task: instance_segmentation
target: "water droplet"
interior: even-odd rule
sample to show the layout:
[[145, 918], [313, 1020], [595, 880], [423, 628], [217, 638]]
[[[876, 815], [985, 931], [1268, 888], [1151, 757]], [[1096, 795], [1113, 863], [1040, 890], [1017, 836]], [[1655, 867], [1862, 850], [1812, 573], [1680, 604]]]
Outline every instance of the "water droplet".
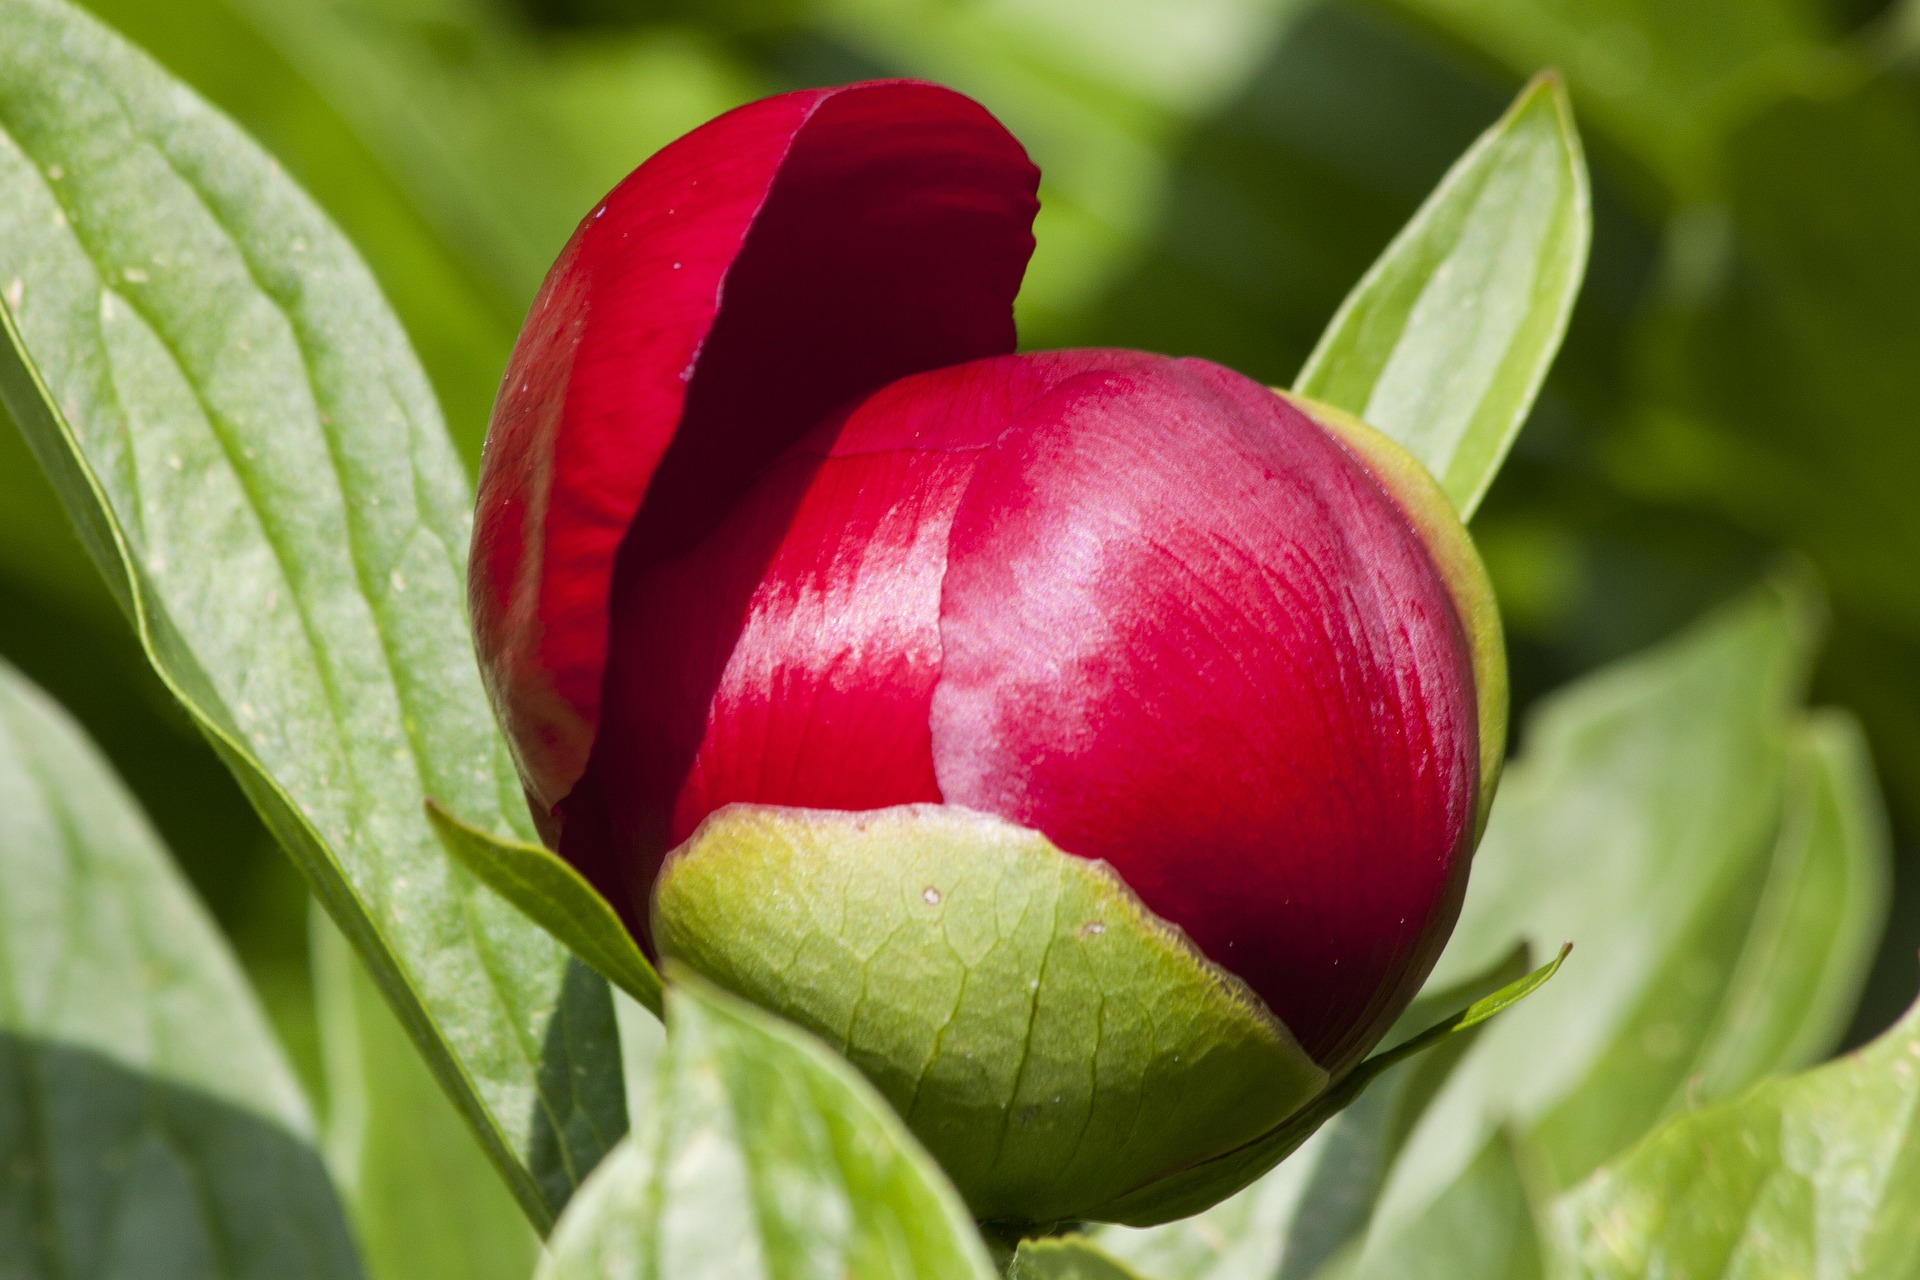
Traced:
[[935, 886], [927, 886], [924, 890], [922, 896], [924, 901], [931, 906], [938, 906], [942, 900], [942, 894]]

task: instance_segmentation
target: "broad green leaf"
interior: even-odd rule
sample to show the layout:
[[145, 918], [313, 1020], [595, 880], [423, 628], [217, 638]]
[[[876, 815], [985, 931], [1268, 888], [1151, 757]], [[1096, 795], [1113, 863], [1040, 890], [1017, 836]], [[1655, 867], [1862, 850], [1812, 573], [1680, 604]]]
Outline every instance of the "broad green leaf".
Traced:
[[379, 280], [431, 378], [457, 446], [470, 468], [477, 460], [497, 381], [523, 314], [522, 299], [506, 296], [450, 246], [356, 134], [346, 116], [313, 85], [294, 60], [286, 59], [229, 0], [84, 0], [85, 7], [235, 121], [273, 155], [340, 227]]
[[1561, 343], [1586, 266], [1592, 224], [1586, 167], [1564, 89], [1557, 78], [1544, 74], [1527, 87], [1507, 113], [1468, 150], [1345, 300], [1295, 382], [1297, 392], [1353, 413], [1401, 443], [1439, 480], [1464, 521], [1472, 516], [1523, 424]]
[[64, 713], [4, 664], [0, 664], [0, 1275], [25, 1280], [85, 1276], [111, 1280], [355, 1280], [361, 1273], [340, 1205], [313, 1141], [309, 1108], [232, 956], [116, 777]]
[[471, 826], [429, 800], [428, 815], [447, 850], [471, 872], [540, 925], [603, 976], [657, 1015], [661, 1012], [662, 991], [659, 976], [613, 908], [572, 866], [541, 845], [494, 835]]
[[371, 1280], [527, 1280], [541, 1244], [462, 1118], [449, 1102], [347, 942], [317, 909], [310, 924], [315, 988], [324, 1056], [327, 1106], [324, 1144], [331, 1169], [348, 1202]]
[[[1142, 1275], [1101, 1250], [1096, 1244], [1081, 1236], [1021, 1241], [1008, 1273], [1008, 1280], [1143, 1280]], [[1165, 1276], [1155, 1275], [1151, 1280], [1167, 1280]]]
[[1561, 1200], [1555, 1215], [1573, 1276], [1603, 1280], [1666, 1276], [1703, 1280], [1773, 1277], [1847, 1277], [1851, 1280], [1909, 1280], [1920, 1273], [1915, 1224], [1920, 1223], [1920, 1012], [1919, 1005], [1882, 1037], [1858, 1053], [1801, 1075], [1762, 1083], [1740, 1097], [1675, 1118]]
[[851, 1066], [812, 1037], [691, 977], [669, 983], [666, 1000], [669, 1035], [653, 1102], [637, 1115], [634, 1131], [593, 1176], [555, 1231], [541, 1280], [707, 1280], [833, 1280], [846, 1275], [868, 1280], [988, 1280], [993, 1274], [984, 1244], [959, 1198], [889, 1107]]
[[[1440, 1046], [1390, 1067], [1354, 1102], [1252, 1186], [1199, 1214], [1145, 1229], [1111, 1226], [1094, 1228], [1092, 1237], [1102, 1250], [1153, 1280], [1271, 1280], [1278, 1275], [1305, 1280], [1362, 1233], [1396, 1151], [1475, 1037], [1471, 1034], [1452, 1035]], [[1421, 997], [1385, 1039], [1391, 1047], [1409, 1038], [1405, 1029], [1426, 1030], [1447, 1010], [1456, 1010], [1526, 974], [1525, 951], [1521, 951], [1464, 988]]]
[[[1761, 909], [1768, 879], [1793, 841], [1779, 838], [1795, 730], [1794, 702], [1810, 642], [1812, 600], [1789, 580], [1755, 592], [1655, 650], [1589, 678], [1548, 700], [1534, 716], [1478, 854], [1465, 911], [1436, 979], [1477, 966], [1519, 937], [1577, 939], [1579, 948], [1560, 982], [1489, 1029], [1425, 1115], [1391, 1175], [1374, 1228], [1390, 1232], [1418, 1215], [1467, 1171], [1496, 1130], [1511, 1126], [1539, 1156], [1543, 1175], [1554, 1186], [1577, 1180], [1699, 1093], [1703, 1063], [1724, 1063], [1715, 1087], [1742, 1087], [1800, 1034], [1765, 1010], [1756, 1018], [1737, 1012], [1775, 944], [1787, 945]], [[1836, 981], [1813, 1020], [1827, 1026], [1851, 998], [1850, 981]], [[1828, 947], [1840, 969], [1857, 974], [1859, 942]], [[1827, 856], [1878, 858], [1875, 848], [1849, 853], [1829, 840]], [[1826, 965], [1818, 944], [1808, 962]]]
[[610, 1001], [602, 985], [567, 981], [567, 952], [447, 858], [423, 813], [428, 793], [504, 834], [525, 831], [529, 819], [475, 670], [462, 599], [470, 494], [407, 342], [353, 251], [312, 204], [229, 123], [111, 33], [60, 0], [0, 0], [0, 286], [9, 341], [0, 348], [0, 394], [50, 474], [159, 672], [218, 750], [355, 947], [536, 1224], [546, 1224], [623, 1126]]

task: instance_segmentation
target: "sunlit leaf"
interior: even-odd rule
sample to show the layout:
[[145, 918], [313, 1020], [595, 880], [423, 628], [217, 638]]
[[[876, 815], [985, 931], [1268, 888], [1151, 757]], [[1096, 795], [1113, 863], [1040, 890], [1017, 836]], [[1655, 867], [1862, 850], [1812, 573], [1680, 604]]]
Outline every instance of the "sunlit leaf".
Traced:
[[692, 977], [669, 985], [666, 1000], [669, 1035], [653, 1103], [637, 1115], [634, 1132], [601, 1167], [561, 1219], [541, 1280], [640, 1280], [645, 1277], [746, 1280], [857, 1276], [865, 1280], [986, 1280], [993, 1276], [985, 1246], [958, 1196], [883, 1100], [850, 1065], [811, 1037]]
[[1470, 148], [1347, 298], [1295, 382], [1297, 392], [1347, 410], [1393, 437], [1427, 466], [1465, 519], [1472, 515], [1524, 422], [1560, 345], [1585, 269], [1592, 226], [1586, 168], [1564, 89], [1556, 77], [1543, 76], [1532, 83], [1502, 118]]
[[1869, 1280], [1907, 1280], [1916, 1274], [1915, 1224], [1920, 1221], [1920, 1006], [1884, 1035], [1856, 1054], [1804, 1074], [1761, 1084], [1738, 1098], [1678, 1117], [1597, 1173], [1560, 1203], [1556, 1217], [1571, 1259], [1570, 1275], [1602, 1280], [1675, 1275], [1697, 1280], [1743, 1277], [1843, 1276]]
[[315, 1147], [309, 1108], [232, 956], [116, 777], [62, 711], [0, 663], [0, 1275], [36, 1280], [75, 1276], [209, 1280], [353, 1280], [362, 1275], [338, 1200]]
[[136, 51], [61, 0], [0, 2], [0, 277], [9, 341], [0, 348], [0, 388], [163, 678], [195, 717], [356, 948], [535, 1222], [547, 1222], [623, 1125], [610, 1004], [603, 984], [567, 981], [567, 952], [448, 859], [424, 816], [428, 793], [502, 833], [527, 831], [526, 809], [481, 689], [465, 621], [463, 581], [471, 497], [422, 374], [370, 277], [338, 232], [250, 141]]

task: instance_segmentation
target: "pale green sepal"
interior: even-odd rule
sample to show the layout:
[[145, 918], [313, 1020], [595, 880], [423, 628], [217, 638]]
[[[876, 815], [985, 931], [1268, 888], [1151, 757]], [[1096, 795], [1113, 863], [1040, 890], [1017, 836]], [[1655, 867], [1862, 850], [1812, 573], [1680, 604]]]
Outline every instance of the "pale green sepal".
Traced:
[[1565, 88], [1556, 74], [1543, 73], [1527, 86], [1506, 114], [1466, 152], [1345, 300], [1295, 381], [1297, 391], [1355, 413], [1400, 442], [1436, 477], [1463, 520], [1472, 516], [1523, 424], [1562, 340], [1583, 278], [1591, 235], [1590, 195], [1585, 163]]
[[1046, 1224], [1083, 1218], [1091, 1208], [1243, 1143], [1278, 1124], [1322, 1091], [1328, 1078], [1245, 985], [1205, 959], [1181, 933], [1151, 913], [1105, 864], [1064, 854], [1035, 832], [954, 806], [912, 805], [861, 813], [732, 806], [715, 813], [669, 860], [656, 886], [652, 928], [659, 951], [822, 1036], [868, 1075], [942, 1164], [982, 1221]]
[[591, 1177], [560, 1220], [538, 1280], [813, 1280], [824, 1277], [857, 1277], [861, 1280], [993, 1280], [987, 1249], [959, 1197], [873, 1088], [841, 1058], [810, 1036], [682, 971], [671, 970], [666, 999], [668, 1034], [650, 1098], [636, 1109], [632, 1132]]
[[587, 964], [659, 1017], [662, 1012], [662, 982], [613, 907], [568, 863], [543, 846], [497, 836], [461, 820], [431, 798], [426, 803], [427, 814], [444, 847], [474, 875], [514, 905]]
[[1323, 1124], [1356, 1100], [1374, 1079], [1397, 1064], [1483, 1022], [1525, 998], [1552, 977], [1573, 947], [1568, 942], [1550, 962], [1393, 1048], [1369, 1058], [1281, 1124], [1238, 1149], [1201, 1164], [1177, 1172], [1112, 1203], [1099, 1205], [1085, 1217], [1135, 1226], [1149, 1226], [1194, 1214], [1252, 1183], [1294, 1151]]
[[1425, 466], [1393, 438], [1341, 408], [1276, 388], [1276, 392], [1320, 425], [1334, 433], [1356, 454], [1414, 527], [1447, 588], [1469, 646], [1478, 714], [1479, 776], [1475, 845], [1487, 819], [1504, 764], [1509, 710], [1509, 683], [1501, 615], [1492, 584], [1469, 532], [1448, 497]]
[[1137, 1271], [1107, 1254], [1084, 1236], [1068, 1236], [1021, 1241], [1008, 1273], [1008, 1280], [1144, 1280]]

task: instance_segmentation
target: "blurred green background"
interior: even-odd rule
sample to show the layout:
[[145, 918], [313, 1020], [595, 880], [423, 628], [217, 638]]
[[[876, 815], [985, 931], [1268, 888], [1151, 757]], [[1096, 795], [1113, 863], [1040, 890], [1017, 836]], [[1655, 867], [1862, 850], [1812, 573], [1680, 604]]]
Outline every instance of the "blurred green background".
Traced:
[[[1038, 252], [1019, 307], [1027, 346], [1111, 344], [1210, 357], [1274, 383], [1288, 382], [1344, 293], [1451, 163], [1537, 68], [1566, 73], [1594, 168], [1596, 225], [1592, 264], [1567, 346], [1513, 458], [1474, 524], [1505, 608], [1518, 704], [1665, 634], [1790, 555], [1812, 562], [1830, 593], [1830, 634], [1812, 695], [1851, 708], [1866, 724], [1894, 819], [1899, 858], [1892, 923], [1849, 1041], [1886, 1026], [1911, 994], [1920, 933], [1920, 447], [1920, 0], [1119, 0], [90, 0], [91, 7], [240, 121], [329, 209], [367, 256], [422, 353], [468, 462], [476, 460], [494, 387], [526, 302], [579, 214], [656, 146], [732, 104], [783, 89], [895, 74], [936, 78], [977, 96], [1019, 133], [1046, 173]], [[303, 887], [213, 756], [158, 685], [15, 431], [0, 431], [0, 650], [81, 718], [141, 798], [245, 960], [304, 1071], [317, 1075]]]

